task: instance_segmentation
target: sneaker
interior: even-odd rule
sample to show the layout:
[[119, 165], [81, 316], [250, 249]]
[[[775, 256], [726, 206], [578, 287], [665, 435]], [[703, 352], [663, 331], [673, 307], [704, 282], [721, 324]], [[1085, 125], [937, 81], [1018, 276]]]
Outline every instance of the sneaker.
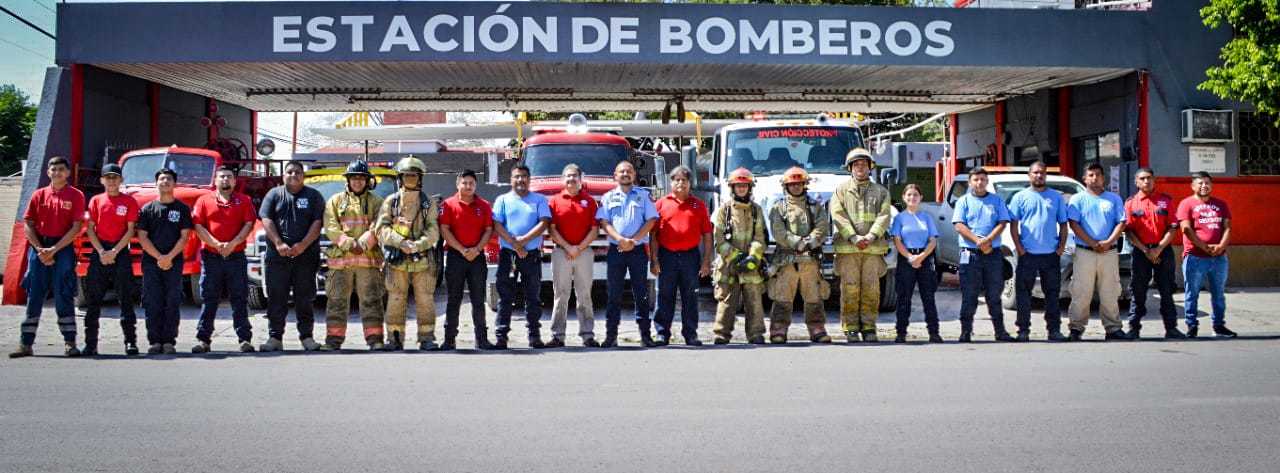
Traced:
[[246, 340], [240, 342], [239, 347], [240, 352], [245, 353], [252, 353], [256, 351], [255, 348], [251, 342]]
[[321, 345], [312, 338], [306, 338], [301, 340], [301, 344], [305, 351], [317, 351], [320, 349]]
[[147, 354], [150, 355], [158, 355], [163, 353], [163, 348], [161, 344], [157, 343], [150, 344]]
[[420, 341], [418, 349], [421, 351], [437, 351], [439, 347], [434, 340], [429, 339]]
[[274, 352], [283, 350], [283, 344], [281, 340], [277, 338], [269, 338], [269, 340], [265, 343], [260, 346], [259, 349], [262, 352]]
[[1107, 333], [1104, 338], [1105, 341], [1125, 341], [1130, 340], [1128, 335], [1118, 328], [1117, 330]]
[[542, 340], [539, 334], [530, 334], [528, 344], [531, 349], [539, 349], [546, 348], [546, 344]]
[[929, 343], [937, 343], [939, 344], [944, 343], [944, 340], [939, 333], [935, 332], [929, 334]]
[[199, 342], [191, 348], [191, 353], [196, 354], [201, 354], [208, 353], [211, 349], [209, 342]]
[[855, 331], [846, 331], [845, 336], [846, 334], [846, 343], [851, 344], [855, 344], [860, 342], [859, 333]]
[[1188, 337], [1176, 328], [1171, 328], [1166, 330], [1165, 335], [1165, 339], [1185, 339]]
[[1141, 340], [1140, 331], [1142, 329], [1131, 326], [1130, 325], [1130, 329], [1127, 333], [1130, 340]]
[[757, 335], [757, 336], [750, 338], [748, 342], [754, 345], [762, 345], [766, 343], [766, 338], [762, 335]]
[[972, 343], [972, 332], [969, 330], [962, 330], [961, 334], [957, 340], [960, 343]]
[[1197, 338], [1198, 334], [1198, 326], [1189, 326], [1185, 334], [1186, 338], [1191, 339]]
[[125, 354], [128, 356], [135, 356], [139, 354], [139, 348], [135, 342], [125, 342]]
[[554, 338], [550, 342], [545, 343], [545, 348], [551, 349], [552, 348], [561, 348], [565, 346], [565, 342], [559, 338]]
[[713, 340], [713, 344], [716, 345], [725, 345], [730, 343], [730, 339], [725, 337], [720, 336], [716, 336]]
[[670, 337], [668, 336], [659, 335], [654, 341], [655, 346], [660, 347], [668, 346], [670, 343]]
[[1030, 342], [1030, 334], [1028, 330], [1020, 330], [1016, 338], [1016, 342]]
[[370, 351], [384, 351], [385, 347], [384, 343], [380, 341], [376, 341], [368, 343], [368, 347]]
[[877, 343], [878, 339], [877, 332], [873, 331], [867, 332], [862, 332], [862, 341], [870, 343]]
[[33, 356], [33, 351], [31, 345], [20, 345], [12, 352], [8, 354], [9, 358], [13, 359]]
[[162, 349], [164, 354], [168, 355], [172, 355], [177, 353], [175, 344], [171, 343], [167, 343], [162, 345]]
[[97, 356], [98, 354], [96, 344], [86, 344], [84, 348], [80, 350], [81, 356]]
[[[495, 345], [488, 340], [487, 336], [481, 336], [476, 339], [475, 345], [476, 349], [483, 350], [492, 350], [496, 348]], [[454, 347], [454, 340], [447, 339], [444, 345], [448, 347], [451, 351]]]
[[894, 343], [902, 344], [907, 342], [907, 334], [905, 333], [897, 333], [897, 334], [894, 340]]
[[1052, 330], [1047, 334], [1046, 340], [1050, 342], [1060, 342], [1067, 341], [1067, 338], [1062, 334], [1060, 330]]
[[774, 335], [769, 338], [770, 343], [775, 344], [785, 344], [788, 340], [786, 336], [780, 335]]
[[76, 347], [74, 343], [68, 343], [65, 345], [64, 352], [65, 356], [70, 357], [77, 357], [81, 356], [81, 351]]
[[829, 344], [833, 341], [831, 336], [825, 333], [822, 333], [811, 336], [811, 342], [816, 343]]
[[1220, 325], [1218, 326], [1214, 326], [1213, 329], [1215, 335], [1221, 338], [1236, 338], [1238, 334], [1229, 329], [1224, 325]]
[[605, 339], [600, 345], [601, 348], [617, 348], [617, 335], [606, 335]]
[[1083, 330], [1073, 329], [1069, 330], [1069, 335], [1067, 341], [1072, 342], [1078, 342], [1082, 340], [1083, 334]]
[[585, 347], [593, 348], [597, 348], [602, 345], [597, 341], [596, 341], [594, 337], [588, 337], [583, 339], [582, 344]]
[[688, 346], [698, 347], [703, 345], [703, 342], [697, 338], [685, 338], [685, 345]]
[[1016, 340], [1007, 332], [1002, 330], [995, 333], [994, 339], [999, 342], [1013, 342]]
[[508, 347], [508, 338], [501, 336], [496, 338], [496, 341], [491, 345], [491, 349], [498, 350], [506, 350]]

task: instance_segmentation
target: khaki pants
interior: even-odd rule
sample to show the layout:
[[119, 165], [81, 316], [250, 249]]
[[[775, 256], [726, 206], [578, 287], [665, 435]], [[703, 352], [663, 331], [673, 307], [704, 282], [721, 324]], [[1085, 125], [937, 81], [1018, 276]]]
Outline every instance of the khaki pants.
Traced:
[[1073, 260], [1073, 270], [1070, 291], [1071, 297], [1069, 330], [1084, 330], [1090, 318], [1090, 307], [1096, 287], [1099, 298], [1099, 312], [1107, 333], [1122, 329], [1122, 325], [1119, 316], [1118, 300], [1120, 296], [1121, 286], [1119, 275], [1119, 260], [1118, 251], [1112, 250], [1105, 253], [1098, 253], [1088, 249], [1076, 248]]
[[378, 268], [357, 267], [331, 270], [326, 275], [326, 293], [328, 300], [326, 310], [326, 343], [340, 345], [344, 342], [347, 328], [347, 320], [350, 314], [350, 301], [353, 290], [358, 296], [361, 321], [366, 343], [383, 342], [383, 309], [384, 281]]
[[431, 269], [412, 273], [390, 268], [386, 272], [386, 285], [388, 293], [387, 314], [387, 332], [398, 332], [403, 335], [405, 331], [409, 289], [413, 289], [418, 326], [418, 341], [435, 340], [434, 332], [436, 321], [436, 313], [434, 305], [434, 294], [437, 281], [435, 271]]
[[887, 268], [882, 255], [858, 253], [836, 255], [835, 270], [841, 281], [841, 320], [844, 332], [875, 332], [880, 298], [879, 280], [886, 272]]
[[745, 314], [745, 331], [748, 339], [761, 336], [765, 333], [763, 304], [762, 298], [763, 292], [763, 284], [753, 283], [716, 283], [715, 296], [718, 301], [713, 331], [717, 337], [731, 339], [737, 313], [741, 308]]
[[826, 317], [823, 305], [830, 292], [830, 286], [821, 276], [819, 263], [814, 261], [807, 261], [798, 263], [783, 265], [768, 285], [770, 298], [774, 301], [770, 316], [770, 336], [786, 336], [791, 322], [794, 300], [798, 290], [804, 305], [804, 313], [805, 323], [811, 338], [826, 334], [825, 324]]
[[551, 329], [554, 338], [564, 341], [571, 292], [577, 295], [576, 313], [579, 323], [579, 335], [584, 340], [594, 338], [594, 318], [591, 292], [592, 288], [594, 255], [590, 250], [582, 252], [575, 259], [569, 260], [564, 249], [558, 247], [553, 250], [551, 258], [552, 281], [554, 297]]

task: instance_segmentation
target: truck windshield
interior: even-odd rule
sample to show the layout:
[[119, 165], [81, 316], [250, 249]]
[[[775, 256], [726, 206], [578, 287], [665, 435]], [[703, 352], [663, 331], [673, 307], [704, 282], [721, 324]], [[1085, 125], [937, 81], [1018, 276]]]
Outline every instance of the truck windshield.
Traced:
[[545, 144], [528, 147], [524, 152], [523, 163], [530, 168], [531, 176], [537, 177], [548, 176], [560, 176], [565, 166], [571, 163], [579, 165], [584, 176], [612, 176], [618, 162], [628, 159], [628, 150], [625, 146], [606, 144]]
[[[1011, 200], [1014, 194], [1030, 186], [1030, 181], [1005, 181], [994, 184], [996, 194], [1007, 203]], [[1062, 193], [1064, 200], [1070, 199], [1072, 195], [1086, 190], [1083, 186], [1072, 182], [1060, 182], [1049, 181], [1045, 184], [1048, 188], [1056, 190]]]
[[125, 160], [122, 166], [123, 170], [123, 184], [132, 185], [155, 184], [155, 172], [163, 166], [174, 170], [177, 176], [178, 184], [197, 185], [209, 186], [212, 182], [215, 166], [215, 159], [209, 156], [185, 154], [168, 154], [134, 155]]
[[[305, 184], [316, 189], [324, 197], [326, 201], [332, 196], [345, 190], [346, 186], [345, 176], [337, 175], [330, 176], [321, 176], [306, 178]], [[396, 180], [384, 176], [378, 178], [378, 182], [372, 190], [374, 194], [380, 197], [385, 198], [396, 191]]]
[[793, 166], [801, 166], [810, 172], [843, 172], [845, 155], [852, 149], [863, 145], [859, 130], [849, 127], [794, 126], [786, 127], [756, 128], [729, 132], [726, 140], [728, 155], [726, 171], [744, 167], [757, 176], [781, 174]]

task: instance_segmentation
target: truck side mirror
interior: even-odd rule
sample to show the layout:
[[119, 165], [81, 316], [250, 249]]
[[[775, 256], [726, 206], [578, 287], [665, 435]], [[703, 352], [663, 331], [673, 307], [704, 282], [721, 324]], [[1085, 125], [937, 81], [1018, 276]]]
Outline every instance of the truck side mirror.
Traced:
[[900, 184], [903, 182], [899, 182], [900, 176], [897, 169], [879, 169], [879, 184], [887, 186], [894, 184]]

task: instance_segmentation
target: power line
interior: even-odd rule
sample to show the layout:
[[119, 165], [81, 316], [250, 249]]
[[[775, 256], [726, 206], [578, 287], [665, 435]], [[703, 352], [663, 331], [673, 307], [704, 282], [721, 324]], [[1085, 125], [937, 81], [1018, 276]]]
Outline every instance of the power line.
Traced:
[[49, 11], [50, 13], [54, 13], [56, 16], [56, 11], [51, 8], [38, 0], [31, 0], [31, 1], [45, 10]]
[[52, 58], [34, 50], [30, 49], [26, 47], [0, 37], [0, 42], [2, 42], [23, 50], [32, 54], [39, 56], [39, 57], [53, 61]]
[[23, 17], [3, 6], [0, 6], [0, 10], [6, 13], [19, 21], [43, 34], [51, 39], [56, 40], [56, 36], [42, 28], [29, 21]]

